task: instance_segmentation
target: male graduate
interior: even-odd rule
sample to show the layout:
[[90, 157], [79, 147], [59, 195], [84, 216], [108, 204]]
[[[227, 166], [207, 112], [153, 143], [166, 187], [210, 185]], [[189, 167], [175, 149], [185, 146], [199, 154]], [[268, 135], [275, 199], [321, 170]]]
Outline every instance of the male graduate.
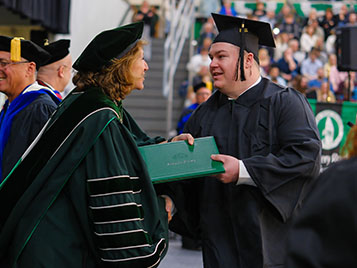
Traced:
[[50, 59], [50, 55], [47, 52], [33, 42], [19, 38], [15, 38], [4, 36], [0, 36], [0, 92], [4, 93], [8, 98], [4, 105], [0, 115], [0, 181], [4, 179], [10, 172], [20, 157], [35, 138], [51, 115], [56, 108], [60, 100], [56, 97], [54, 93], [46, 87], [37, 84], [36, 79], [36, 69]]
[[50, 60], [45, 64], [40, 67], [37, 74], [37, 82], [41, 85], [46, 86], [53, 90], [58, 97], [62, 99], [60, 92], [64, 91], [71, 78], [72, 62], [72, 58], [69, 49], [70, 44], [70, 40], [66, 39], [62, 39], [51, 43], [45, 42], [45, 44], [41, 47], [48, 52], [51, 56]]
[[174, 231], [187, 235], [199, 235], [202, 241], [204, 267], [211, 268], [280, 267], [284, 264], [285, 248], [285, 240], [292, 216], [297, 212], [310, 184], [319, 173], [321, 144], [313, 113], [306, 98], [294, 89], [280, 86], [261, 76], [259, 70], [258, 51], [259, 45], [274, 47], [274, 42], [269, 24], [237, 17], [212, 14], [219, 33], [213, 42], [209, 52], [211, 58], [210, 71], [217, 91], [204, 103], [198, 107], [187, 122], [184, 132], [191, 133], [194, 138], [214, 135], [220, 154], [211, 156], [212, 159], [223, 162], [226, 172], [214, 178], [210, 177], [172, 184], [171, 190], [166, 192], [172, 198], [178, 210], [170, 224]]

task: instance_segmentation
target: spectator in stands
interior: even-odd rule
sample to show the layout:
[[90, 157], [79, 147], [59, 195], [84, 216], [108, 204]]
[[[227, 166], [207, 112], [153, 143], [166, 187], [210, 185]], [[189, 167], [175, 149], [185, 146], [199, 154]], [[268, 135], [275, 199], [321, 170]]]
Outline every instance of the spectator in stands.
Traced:
[[195, 75], [199, 74], [198, 73], [201, 69], [201, 67], [206, 67], [208, 68], [211, 61], [211, 60], [208, 55], [208, 48], [204, 47], [202, 47], [200, 53], [197, 54], [192, 57], [187, 64], [187, 70]]
[[337, 100], [344, 101], [348, 101], [351, 99], [353, 91], [355, 90], [356, 80], [356, 72], [352, 72], [352, 71], [347, 73], [347, 79], [346, 79], [341, 83], [339, 88], [337, 92], [335, 92], [336, 98]]
[[314, 47], [317, 53], [317, 57], [323, 64], [327, 63], [328, 59], [328, 55], [325, 48], [325, 44], [323, 39], [322, 38], [318, 38], [316, 42], [315, 47]]
[[339, 13], [335, 15], [334, 14], [334, 19], [336, 23], [336, 26], [339, 27], [346, 25], [346, 24], [348, 21], [348, 8], [346, 4], [343, 4], [340, 8]]
[[145, 59], [149, 61], [150, 59], [151, 61], [151, 39], [152, 33], [151, 35], [152, 25], [152, 21], [154, 17], [154, 13], [153, 13], [149, 4], [147, 0], [144, 0], [139, 8], [139, 9], [135, 14], [133, 18], [133, 22], [143, 21], [144, 23], [143, 39], [145, 39], [148, 43], [144, 48]]
[[288, 33], [289, 37], [289, 39], [294, 38], [300, 38], [300, 30], [301, 32], [300, 26], [296, 21], [294, 15], [295, 14], [290, 13], [285, 16], [283, 21], [279, 26], [280, 31]]
[[238, 14], [235, 9], [234, 6], [234, 2], [233, 4], [231, 0], [223, 0], [222, 3], [222, 5], [219, 11], [219, 14], [232, 16], [236, 17]]
[[269, 73], [267, 77], [268, 78], [272, 81], [283, 86], [287, 86], [287, 84], [284, 78], [281, 77], [279, 68], [277, 64], [273, 63], [270, 68], [269, 71]]
[[334, 94], [331, 90], [330, 87], [330, 83], [326, 80], [324, 80], [316, 91], [317, 95], [317, 101], [320, 102], [324, 102], [335, 103], [336, 101], [335, 95]]
[[256, 4], [256, 8], [254, 9], [252, 14], [255, 16], [256, 16], [260, 19], [266, 15], [265, 5], [263, 1], [257, 0]]
[[350, 12], [348, 18], [348, 23], [345, 25], [352, 26], [356, 26], [357, 24], [357, 14], [354, 12]]
[[312, 25], [307, 25], [305, 28], [306, 32], [304, 32], [301, 36], [300, 42], [301, 46], [301, 50], [306, 53], [309, 53], [314, 46], [316, 45], [316, 41], [318, 40], [318, 37], [316, 33], [315, 34], [315, 30]]
[[323, 63], [316, 57], [318, 57], [318, 53], [314, 47], [310, 52], [308, 57], [302, 62], [300, 70], [301, 74], [307, 77], [309, 80], [314, 79], [317, 77], [317, 70], [323, 66]]
[[198, 73], [193, 77], [192, 82], [193, 85], [197, 84], [202, 81], [204, 82], [209, 89], [213, 90], [213, 88], [212, 79], [209, 71], [209, 67], [205, 66], [201, 66], [201, 67]]
[[317, 12], [318, 11], [314, 8], [311, 8], [309, 13], [307, 17], [305, 18], [304, 19], [302, 23], [302, 27], [304, 27], [310, 24], [311, 24], [311, 22], [318, 19]]
[[283, 55], [284, 51], [288, 48], [288, 43], [290, 39], [288, 34], [285, 32], [279, 32], [276, 37], [275, 39], [276, 43], [276, 47], [274, 50], [274, 61], [278, 61]]
[[324, 30], [324, 34], [325, 40], [325, 42], [330, 34], [331, 36], [331, 30], [335, 28], [336, 24], [336, 20], [334, 19], [334, 15], [332, 10], [331, 8], [327, 8], [325, 11], [325, 13], [321, 20], [320, 25]]
[[330, 54], [329, 57], [328, 61], [324, 66], [324, 71], [325, 75], [329, 80], [331, 82], [333, 91], [337, 92], [344, 80], [346, 80], [348, 76], [348, 72], [340, 72], [337, 67], [337, 58], [336, 54]]
[[293, 14], [293, 16], [295, 16], [294, 12], [291, 7], [289, 3], [285, 2], [283, 6], [279, 12], [276, 16], [277, 24], [281, 25], [284, 21], [286, 16], [290, 15], [288, 14]]
[[329, 36], [327, 38], [325, 42], [325, 48], [326, 52], [328, 55], [337, 53], [336, 52], [336, 34], [335, 29], [332, 29]]
[[211, 95], [212, 94], [212, 90], [208, 88], [207, 87], [206, 83], [205, 83], [201, 81], [201, 82], [195, 85], [194, 85], [193, 89], [195, 94], [195, 98], [194, 96], [195, 101], [191, 105], [184, 109], [180, 117], [179, 121], [177, 125], [177, 134], [181, 134], [183, 132], [184, 126], [194, 110], [202, 103], [206, 101]]
[[260, 16], [260, 21], [266, 22], [270, 24], [271, 28], [274, 29], [274, 26], [275, 28], [277, 22], [276, 19], [275, 14], [275, 10], [271, 9], [269, 9], [266, 11], [266, 15], [265, 15], [261, 17]]
[[[320, 67], [317, 71], [317, 77], [315, 79], [309, 80], [308, 85], [309, 88], [312, 89], [319, 90], [317, 89], [321, 88], [322, 83], [328, 81], [327, 77], [325, 75], [324, 71], [324, 67]], [[333, 92], [333, 87], [331, 83], [328, 82], [329, 86], [330, 84], [330, 88]]]
[[212, 42], [214, 38], [216, 35], [216, 31], [213, 24], [210, 20], [208, 20], [203, 24], [201, 32], [199, 37], [197, 41], [198, 43], [198, 52], [199, 52], [203, 44], [204, 40], [208, 38]]
[[308, 85], [308, 79], [304, 76], [300, 74], [299, 74], [294, 77], [289, 85], [304, 95], [308, 98], [317, 99], [316, 92], [314, 89], [311, 93], [309, 90]]
[[[325, 34], [323, 29], [319, 24], [318, 20], [316, 19], [309, 21], [309, 24], [313, 27], [315, 35], [316, 35], [324, 41], [325, 39]], [[305, 29], [306, 25], [303, 29], [303, 32], [305, 32]]]
[[287, 82], [291, 81], [294, 76], [298, 74], [298, 64], [297, 60], [293, 57], [293, 52], [291, 48], [288, 48], [284, 51], [283, 56], [283, 57], [279, 59], [277, 63], [281, 73], [281, 75]]
[[297, 61], [299, 66], [300, 66], [302, 61], [305, 59], [307, 54], [304, 52], [300, 50], [300, 42], [298, 39], [292, 38], [294, 39], [290, 39], [287, 46], [291, 48], [293, 52], [293, 56]]
[[259, 49], [258, 53], [258, 57], [260, 65], [261, 75], [263, 76], [267, 76], [269, 72], [270, 66], [273, 62], [271, 58], [267, 49], [263, 47]]

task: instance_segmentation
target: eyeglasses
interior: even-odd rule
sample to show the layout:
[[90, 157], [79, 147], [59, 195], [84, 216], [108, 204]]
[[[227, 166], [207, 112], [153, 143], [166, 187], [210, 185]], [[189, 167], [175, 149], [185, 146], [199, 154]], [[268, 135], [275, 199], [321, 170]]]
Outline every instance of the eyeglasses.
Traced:
[[75, 70], [70, 66], [66, 65], [62, 65], [58, 67], [57, 70], [58, 72], [62, 66], [65, 68], [69, 68], [70, 69], [72, 74], [75, 74]]
[[10, 65], [14, 65], [24, 63], [29, 63], [29, 61], [24, 61], [14, 62], [10, 62], [2, 60], [0, 60], [0, 67], [4, 68]]

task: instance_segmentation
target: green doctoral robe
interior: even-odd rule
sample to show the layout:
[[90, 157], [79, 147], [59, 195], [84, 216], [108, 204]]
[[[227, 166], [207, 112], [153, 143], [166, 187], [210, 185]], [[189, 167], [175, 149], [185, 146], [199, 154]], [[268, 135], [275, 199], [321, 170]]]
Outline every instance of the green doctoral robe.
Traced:
[[164, 199], [157, 197], [137, 146], [161, 142], [162, 138], [149, 139], [125, 110], [117, 106], [98, 88], [88, 88], [84, 91], [73, 91], [61, 104], [42, 132], [5, 180], [0, 185], [1, 212], [0, 227], [0, 267], [68, 267], [156, 267], [166, 253], [168, 245], [167, 232], [167, 216]]

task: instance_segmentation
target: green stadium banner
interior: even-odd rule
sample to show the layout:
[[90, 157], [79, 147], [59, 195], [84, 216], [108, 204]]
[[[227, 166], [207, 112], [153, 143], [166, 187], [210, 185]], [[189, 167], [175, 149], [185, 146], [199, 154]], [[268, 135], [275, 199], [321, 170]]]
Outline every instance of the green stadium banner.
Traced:
[[309, 102], [314, 113], [317, 125], [319, 130], [322, 143], [322, 159], [321, 157], [322, 168], [325, 169], [328, 165], [341, 159], [340, 150], [344, 144], [350, 128], [347, 123], [350, 122], [355, 123], [357, 111], [357, 103], [352, 102], [334, 103], [325, 103], [315, 102], [317, 101], [309, 98]]

